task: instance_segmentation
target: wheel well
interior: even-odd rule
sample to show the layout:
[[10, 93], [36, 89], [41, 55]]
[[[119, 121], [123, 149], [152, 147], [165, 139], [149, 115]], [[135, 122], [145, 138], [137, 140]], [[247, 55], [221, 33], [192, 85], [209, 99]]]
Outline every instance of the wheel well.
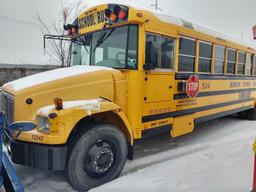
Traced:
[[121, 130], [124, 134], [126, 138], [129, 150], [128, 154], [128, 158], [131, 159], [133, 158], [133, 148], [131, 144], [132, 139], [126, 126], [122, 119], [117, 114], [112, 111], [108, 111], [110, 112], [105, 112], [97, 114], [96, 114], [82, 118], [75, 126], [70, 134], [67, 142], [68, 146], [73, 145], [78, 139], [76, 138], [78, 138], [93, 127], [92, 124], [101, 124], [99, 123], [105, 124], [109, 124], [113, 125]]

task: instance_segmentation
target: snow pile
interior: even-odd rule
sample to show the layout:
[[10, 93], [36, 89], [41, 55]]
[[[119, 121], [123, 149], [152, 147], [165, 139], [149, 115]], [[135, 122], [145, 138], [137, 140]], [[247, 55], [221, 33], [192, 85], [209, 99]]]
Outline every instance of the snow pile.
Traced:
[[[73, 108], [86, 110], [89, 116], [90, 114], [91, 116], [92, 111], [100, 111], [100, 102], [104, 101], [104, 100], [100, 98], [98, 99], [89, 100], [85, 100], [69, 101], [63, 102], [63, 109], [71, 109]], [[43, 107], [38, 110], [37, 113], [38, 114], [45, 116], [49, 114], [55, 107], [55, 105], [48, 105], [50, 106]]]
[[[222, 192], [233, 191], [237, 192], [250, 191], [252, 182], [252, 173], [253, 159], [252, 144], [256, 134], [256, 124], [252, 124], [252, 122], [244, 121], [243, 124], [238, 122], [238, 124], [230, 128], [233, 134], [225, 136], [219, 139], [213, 139], [217, 136], [216, 133], [209, 137], [209, 142], [199, 142], [195, 144], [170, 150], [165, 152], [135, 160], [134, 164], [138, 167], [148, 164], [145, 168], [139, 169], [133, 173], [123, 176], [112, 182], [91, 190], [91, 192], [118, 192], [116, 191], [128, 192], [132, 191], [137, 192], [145, 191], [150, 192], [206, 192]], [[128, 169], [132, 169], [131, 165]]]
[[4, 85], [5, 86], [10, 86], [14, 91], [18, 91], [27, 88], [46, 83], [52, 81], [63, 79], [65, 78], [93, 72], [103, 70], [114, 70], [114, 69], [106, 67], [94, 66], [74, 66], [72, 67], [62, 68], [44, 72], [26, 77], [10, 82]]
[[[121, 177], [100, 187], [90, 190], [92, 192], [131, 192], [139, 192], [143, 191], [150, 192], [229, 192], [242, 192], [251, 190], [253, 166], [253, 158], [252, 144], [256, 134], [256, 123], [252, 121], [241, 120], [233, 117], [230, 117], [200, 125], [193, 133], [192, 133], [174, 140], [170, 139], [168, 135], [159, 135], [155, 137], [144, 140], [137, 141], [135, 145], [135, 160], [127, 162]], [[43, 171], [22, 166], [14, 165], [17, 173], [25, 187], [25, 191], [30, 192], [54, 192], [58, 191], [67, 192], [74, 191], [68, 183], [62, 172], [55, 172]]]

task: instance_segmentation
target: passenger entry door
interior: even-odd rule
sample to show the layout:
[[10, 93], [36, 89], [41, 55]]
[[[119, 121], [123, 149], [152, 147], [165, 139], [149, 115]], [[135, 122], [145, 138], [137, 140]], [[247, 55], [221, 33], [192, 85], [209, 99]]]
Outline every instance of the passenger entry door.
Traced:
[[163, 36], [150, 33], [146, 33], [146, 57], [145, 61], [147, 65], [152, 66], [152, 70], [147, 70], [146, 74], [145, 83], [145, 102], [147, 103], [164, 102], [171, 101], [173, 97], [174, 80], [175, 76], [173, 68], [174, 68], [174, 57], [175, 43], [175, 39], [168, 37]]

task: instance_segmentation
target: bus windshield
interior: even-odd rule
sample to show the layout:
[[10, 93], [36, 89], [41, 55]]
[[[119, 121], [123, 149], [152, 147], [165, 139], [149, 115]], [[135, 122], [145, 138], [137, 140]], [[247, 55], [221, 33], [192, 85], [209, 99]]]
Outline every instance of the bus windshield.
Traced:
[[99, 31], [84, 35], [72, 40], [71, 55], [70, 66], [79, 65], [90, 65], [103, 66], [121, 69], [137, 69], [137, 62], [138, 54], [137, 56], [138, 42], [138, 29], [136, 25], [127, 25], [122, 27], [106, 29], [105, 31]]

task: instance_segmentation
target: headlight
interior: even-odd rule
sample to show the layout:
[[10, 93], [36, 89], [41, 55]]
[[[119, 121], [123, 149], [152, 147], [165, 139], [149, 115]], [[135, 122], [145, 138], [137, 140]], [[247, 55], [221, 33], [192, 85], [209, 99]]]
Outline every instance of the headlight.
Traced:
[[50, 131], [50, 123], [48, 118], [39, 116], [37, 117], [38, 127], [38, 131], [46, 133], [49, 133]]

